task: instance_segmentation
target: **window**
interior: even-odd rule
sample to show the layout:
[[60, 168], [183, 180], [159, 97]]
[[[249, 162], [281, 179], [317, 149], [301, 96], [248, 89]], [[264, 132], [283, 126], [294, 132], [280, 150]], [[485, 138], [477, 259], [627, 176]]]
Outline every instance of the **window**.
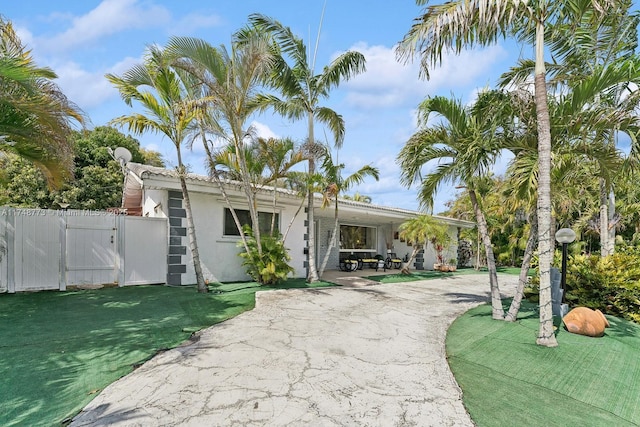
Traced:
[[[225, 207], [224, 228], [224, 235], [229, 236], [239, 236], [240, 233], [236, 225], [230, 210]], [[258, 212], [258, 216], [260, 232], [266, 234], [270, 232], [272, 218], [273, 214], [270, 212]], [[235, 212], [239, 220], [242, 225], [251, 225], [251, 221], [250, 214], [248, 210], [235, 209]], [[279, 214], [275, 213], [275, 232], [279, 231]]]
[[376, 229], [371, 227], [344, 225], [340, 225], [340, 236], [341, 250], [367, 250], [376, 251], [377, 246], [376, 241]]

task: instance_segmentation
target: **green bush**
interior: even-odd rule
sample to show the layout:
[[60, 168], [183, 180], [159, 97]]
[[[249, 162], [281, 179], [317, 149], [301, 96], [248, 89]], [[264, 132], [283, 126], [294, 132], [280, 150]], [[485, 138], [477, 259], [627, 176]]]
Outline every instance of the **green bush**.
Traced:
[[[246, 236], [249, 249], [248, 253], [244, 250], [238, 254], [244, 259], [243, 264], [247, 269], [247, 273], [257, 282], [263, 285], [274, 285], [286, 279], [289, 273], [293, 272], [294, 268], [289, 265], [290, 256], [280, 236], [261, 235], [261, 242], [262, 254], [260, 255], [258, 251], [258, 246], [254, 236], [253, 231], [250, 226], [245, 225], [242, 230]], [[243, 247], [242, 242], [238, 242], [238, 246]]]
[[640, 323], [640, 249], [636, 247], [616, 247], [616, 253], [605, 258], [595, 255], [577, 255], [570, 258], [568, 262], [566, 289], [566, 299], [573, 306], [583, 306], [600, 310], [605, 313]]

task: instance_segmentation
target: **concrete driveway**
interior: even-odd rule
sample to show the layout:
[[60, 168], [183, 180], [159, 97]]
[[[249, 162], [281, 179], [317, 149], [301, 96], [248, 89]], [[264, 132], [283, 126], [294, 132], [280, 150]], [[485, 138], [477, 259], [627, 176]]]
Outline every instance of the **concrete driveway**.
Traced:
[[[444, 343], [447, 328], [455, 318], [470, 308], [489, 300], [488, 274], [478, 274], [399, 284], [379, 284], [336, 272], [333, 281], [351, 284], [340, 288], [259, 292], [256, 296], [256, 309], [200, 332], [193, 342], [157, 356], [132, 373], [106, 388], [72, 422], [72, 426], [453, 426], [473, 426], [461, 402], [461, 393], [446, 361]], [[505, 296], [514, 294], [517, 276], [500, 275], [501, 290]]]

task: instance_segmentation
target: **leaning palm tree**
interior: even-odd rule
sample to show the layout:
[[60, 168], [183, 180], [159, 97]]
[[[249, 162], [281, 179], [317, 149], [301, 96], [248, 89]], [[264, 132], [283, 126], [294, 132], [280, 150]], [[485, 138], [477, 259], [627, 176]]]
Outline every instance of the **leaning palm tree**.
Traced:
[[[441, 61], [443, 51], [452, 50], [458, 54], [464, 48], [494, 44], [499, 36], [505, 37], [515, 34], [520, 40], [531, 42], [535, 48], [535, 60], [534, 81], [538, 144], [538, 187], [537, 210], [539, 233], [538, 241], [540, 285], [540, 328], [536, 342], [540, 345], [553, 347], [558, 345], [554, 334], [551, 301], [550, 271], [553, 254], [553, 239], [551, 231], [551, 203], [550, 180], [551, 158], [551, 131], [547, 100], [546, 73], [544, 57], [545, 33], [547, 27], [563, 23], [581, 1], [573, 0], [554, 2], [543, 0], [532, 2], [525, 0], [457, 0], [427, 7], [424, 14], [415, 22], [399, 44], [397, 51], [400, 59], [406, 61], [419, 54], [421, 58], [422, 73], [428, 77], [430, 67]], [[595, 14], [602, 15], [617, 2], [612, 0], [592, 0], [587, 4]], [[415, 0], [418, 5], [426, 5], [429, 0]]]
[[[466, 108], [458, 101], [439, 96], [425, 99], [418, 108], [420, 123], [423, 127], [411, 137], [398, 155], [398, 162], [401, 168], [401, 182], [407, 186], [420, 183], [419, 199], [423, 207], [431, 210], [437, 189], [444, 183], [452, 183], [466, 189], [474, 210], [479, 231], [485, 250], [489, 272], [493, 319], [502, 319], [504, 314], [501, 300], [494, 255], [485, 217], [476, 193], [478, 180], [488, 176], [495, 161], [503, 147], [498, 142], [495, 121], [482, 119], [489, 116], [478, 115], [471, 108]], [[425, 127], [432, 112], [440, 115], [445, 121], [432, 126]], [[423, 176], [423, 169], [428, 162], [438, 161], [435, 170]]]
[[331, 250], [336, 246], [339, 229], [339, 200], [340, 195], [343, 191], [347, 191], [354, 185], [363, 183], [366, 177], [372, 177], [377, 181], [379, 178], [379, 170], [371, 165], [365, 165], [347, 177], [342, 177], [342, 171], [346, 166], [341, 163], [335, 163], [327, 146], [321, 169], [324, 180], [323, 202], [322, 207], [327, 207], [333, 200], [334, 206], [334, 225], [329, 244], [319, 271], [319, 276], [322, 277], [330, 256]]
[[131, 107], [135, 100], [146, 110], [146, 114], [138, 113], [113, 119], [112, 123], [121, 126], [127, 126], [129, 130], [137, 134], [142, 134], [149, 131], [163, 134], [169, 138], [176, 148], [178, 164], [176, 170], [181, 186], [185, 210], [190, 247], [196, 278], [198, 292], [207, 293], [208, 289], [203, 276], [189, 194], [186, 182], [187, 168], [182, 159], [182, 146], [188, 134], [189, 127], [196, 117], [195, 109], [189, 103], [185, 95], [185, 89], [179, 76], [169, 65], [162, 49], [156, 46], [149, 46], [143, 64], [135, 65], [121, 76], [106, 74], [107, 79], [118, 88], [125, 103]]
[[0, 16], [0, 151], [13, 153], [31, 162], [43, 172], [50, 185], [57, 186], [70, 176], [73, 166], [73, 152], [71, 140], [72, 130], [72, 120], [84, 125], [84, 115], [74, 104], [69, 101], [53, 81], [57, 76], [50, 68], [37, 67], [29, 51], [25, 50], [11, 23]]
[[[325, 67], [321, 73], [315, 75], [315, 55], [310, 59], [306, 45], [302, 40], [293, 34], [292, 30], [272, 18], [259, 14], [253, 14], [249, 18], [252, 25], [259, 31], [267, 32], [275, 38], [279, 51], [271, 81], [275, 88], [280, 91], [281, 97], [274, 95], [262, 95], [257, 98], [259, 108], [263, 110], [272, 108], [278, 113], [290, 119], [307, 119], [308, 131], [304, 149], [308, 159], [308, 173], [313, 176], [316, 170], [316, 161], [322, 150], [322, 145], [316, 143], [314, 125], [317, 120], [329, 127], [334, 137], [335, 145], [338, 149], [343, 143], [345, 128], [343, 118], [334, 111], [320, 105], [321, 99], [328, 97], [330, 91], [343, 81], [365, 71], [365, 58], [361, 53], [353, 51], [343, 53]], [[314, 215], [314, 193], [308, 190], [307, 221], [308, 233], [308, 282], [315, 282], [319, 280], [316, 262]], [[290, 64], [285, 57], [291, 60]]]

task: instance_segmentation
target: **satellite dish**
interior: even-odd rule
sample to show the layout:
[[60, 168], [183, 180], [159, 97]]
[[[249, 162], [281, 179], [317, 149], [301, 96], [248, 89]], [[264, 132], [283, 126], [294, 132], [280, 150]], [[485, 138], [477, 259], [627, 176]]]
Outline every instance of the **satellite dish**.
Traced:
[[114, 152], [113, 155], [116, 160], [122, 164], [120, 165], [124, 165], [131, 161], [132, 157], [132, 156], [131, 152], [127, 149], [123, 147], [117, 147]]

